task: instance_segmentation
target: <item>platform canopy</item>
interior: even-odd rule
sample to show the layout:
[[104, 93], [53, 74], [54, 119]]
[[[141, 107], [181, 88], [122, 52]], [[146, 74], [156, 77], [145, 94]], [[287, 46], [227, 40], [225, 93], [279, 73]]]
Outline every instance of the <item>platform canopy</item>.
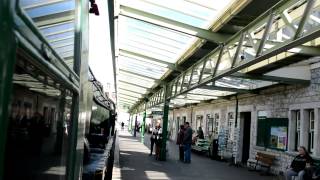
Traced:
[[[116, 26], [115, 50], [117, 58], [118, 75], [117, 77], [118, 89], [117, 93], [120, 106], [129, 108], [135, 111], [161, 104], [165, 101], [165, 97], [171, 100], [171, 105], [177, 107], [189, 104], [204, 102], [240, 93], [254, 93], [263, 88], [277, 84], [310, 84], [310, 64], [320, 61], [316, 58], [320, 55], [319, 47], [320, 23], [320, 0], [289, 0], [264, 2], [266, 7], [256, 1], [227, 1], [204, 1], [182, 0], [171, 1], [161, 0], [118, 0], [116, 4]], [[255, 12], [257, 17], [246, 23], [240, 22], [241, 18], [249, 18], [245, 15]], [[262, 12], [257, 14], [257, 5]], [[209, 52], [207, 48], [212, 48]]]
[[119, 0], [117, 5], [119, 12], [117, 26], [117, 40], [118, 66], [119, 70], [118, 77], [118, 103], [131, 106], [149, 93], [151, 89], [159, 85], [164, 76], [174, 70], [180, 70], [177, 62], [183, 58], [189, 50], [201, 41], [208, 40], [218, 43], [224, 40], [224, 36], [208, 30], [221, 16], [230, 6], [234, 5], [236, 1], [232, 0], [216, 1], [210, 1], [180, 0], [171, 1], [169, 0]]

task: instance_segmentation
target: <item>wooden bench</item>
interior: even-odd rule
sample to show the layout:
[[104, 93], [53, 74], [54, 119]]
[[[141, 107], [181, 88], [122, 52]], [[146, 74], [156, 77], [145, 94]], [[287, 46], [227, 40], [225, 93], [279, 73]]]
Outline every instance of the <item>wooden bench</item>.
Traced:
[[256, 160], [248, 160], [248, 164], [250, 169], [248, 170], [252, 170], [257, 171], [257, 166], [264, 167], [262, 168], [267, 168], [266, 173], [269, 174], [270, 172], [271, 165], [272, 165], [275, 159], [275, 156], [273, 155], [268, 154], [260, 152], [257, 152], [255, 159]]

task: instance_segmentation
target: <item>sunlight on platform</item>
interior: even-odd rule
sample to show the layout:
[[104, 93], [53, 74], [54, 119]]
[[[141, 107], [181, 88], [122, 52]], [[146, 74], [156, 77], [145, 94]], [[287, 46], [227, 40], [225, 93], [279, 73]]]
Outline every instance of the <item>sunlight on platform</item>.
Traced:
[[145, 171], [146, 175], [148, 178], [148, 179], [152, 180], [153, 179], [161, 180], [162, 179], [170, 179], [166, 174], [166, 173], [155, 171]]

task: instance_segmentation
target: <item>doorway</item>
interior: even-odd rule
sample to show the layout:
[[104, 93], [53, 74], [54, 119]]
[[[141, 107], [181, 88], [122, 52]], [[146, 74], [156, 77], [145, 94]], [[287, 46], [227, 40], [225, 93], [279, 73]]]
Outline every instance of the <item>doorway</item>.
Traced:
[[203, 126], [203, 116], [202, 115], [198, 115], [196, 118], [196, 129], [198, 129], [198, 128]]
[[250, 147], [250, 142], [251, 124], [251, 112], [241, 112], [240, 115], [241, 122], [241, 126], [243, 134], [242, 149], [242, 155], [241, 162], [244, 164], [246, 164], [248, 159], [249, 159]]

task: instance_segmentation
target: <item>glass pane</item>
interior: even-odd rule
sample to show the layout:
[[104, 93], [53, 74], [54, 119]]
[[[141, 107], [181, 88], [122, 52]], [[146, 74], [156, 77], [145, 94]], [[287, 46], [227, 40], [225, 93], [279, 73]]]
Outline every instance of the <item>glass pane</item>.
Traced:
[[[204, 25], [205, 21], [197, 18], [185, 15], [176, 11], [175, 11], [165, 8], [155, 5], [141, 1], [138, 1], [122, 0], [121, 3], [122, 4], [139, 9], [142, 9], [143, 11], [167, 18], [175, 20], [180, 22], [189, 24], [195, 26], [200, 27]], [[171, 3], [169, 4], [172, 4], [172, 0]]]
[[49, 5], [45, 6], [38, 7], [30, 9], [27, 10], [28, 15], [32, 18], [38, 18], [36, 17], [46, 16], [63, 12], [70, 11], [70, 10], [74, 10], [75, 6], [75, 4], [74, 0], [68, 0], [70, 1], [65, 1], [58, 3], [53, 3]]
[[136, 92], [131, 92], [127, 90], [119, 89], [118, 92], [122, 94], [124, 94], [135, 97], [139, 98], [143, 97], [141, 95], [143, 94]]
[[41, 28], [41, 30], [40, 31], [45, 35], [57, 32], [68, 30], [74, 30], [75, 25], [74, 22], [67, 22], [69, 23], [65, 23], [59, 24], [45, 28]]
[[[45, 38], [53, 45], [60, 47], [64, 45], [64, 43], [68, 41], [70, 46], [74, 46], [73, 42], [75, 23], [74, 21], [75, 17], [75, 7], [76, 5], [75, 0], [20, 0], [20, 6], [24, 9], [26, 13], [38, 28]], [[63, 50], [57, 49], [58, 53], [61, 57], [68, 57], [73, 56], [73, 52], [68, 52], [66, 55], [64, 52], [68, 51], [74, 47], [67, 47]]]
[[160, 78], [167, 70], [167, 68], [163, 68], [159, 66], [157, 66], [143, 62], [134, 60], [129, 58], [123, 57], [121, 56], [119, 59], [119, 67], [121, 67], [121, 69], [128, 69], [126, 70], [137, 72], [135, 73], [146, 75], [155, 78]]
[[[20, 65], [25, 63], [18, 58], [13, 79], [13, 88], [11, 102], [11, 111], [9, 114], [9, 125], [7, 137], [5, 169], [5, 179], [32, 179], [36, 180], [49, 179], [65, 179], [67, 160], [67, 152], [70, 144], [69, 140], [71, 132], [71, 105], [72, 100], [71, 93], [62, 87], [55, 88], [57, 82], [48, 75], [44, 74], [42, 71], [27, 63], [25, 64], [27, 67]], [[62, 91], [67, 91], [66, 96], [62, 95]]]
[[124, 17], [120, 17], [119, 24], [119, 34], [122, 34], [119, 37], [120, 49], [124, 49], [129, 50], [133, 52], [137, 52], [144, 55], [169, 62], [175, 63], [178, 59], [185, 51], [197, 38], [174, 31], [140, 21]]
[[[167, 0], [143, 0], [135, 1], [127, 0], [123, 0], [119, 3], [135, 8], [140, 9], [147, 12], [160, 16], [177, 21], [201, 28], [208, 28], [214, 19], [216, 19], [228, 5], [230, 5], [231, 0], [221, 1], [217, 1], [207, 2], [203, 4], [202, 2], [193, 2], [182, 0], [177, 0], [173, 1]], [[214, 4], [214, 8], [208, 8], [209, 4]]]
[[[139, 76], [125, 72], [121, 71], [119, 75], [119, 78], [127, 82], [134, 82], [138, 84], [136, 85], [140, 85], [139, 83], [144, 81], [146, 83], [154, 83], [154, 80], [152, 79]], [[145, 87], [149, 87], [150, 86], [141, 85]]]
[[131, 83], [133, 82], [138, 85], [141, 86], [145, 87], [150, 88], [153, 86], [154, 82], [147, 81], [139, 79], [135, 77], [131, 77], [125, 76], [120, 74], [118, 77], [119, 81], [122, 81]]
[[135, 63], [140, 64], [144, 66], [153, 66], [151, 67], [162, 69], [168, 67], [168, 65], [160, 62], [156, 62], [154, 59], [146, 57], [141, 57], [129, 54], [128, 54], [124, 51], [120, 51], [120, 55], [119, 60], [122, 59], [127, 60], [125, 61], [130, 61], [130, 60], [134, 62]]

